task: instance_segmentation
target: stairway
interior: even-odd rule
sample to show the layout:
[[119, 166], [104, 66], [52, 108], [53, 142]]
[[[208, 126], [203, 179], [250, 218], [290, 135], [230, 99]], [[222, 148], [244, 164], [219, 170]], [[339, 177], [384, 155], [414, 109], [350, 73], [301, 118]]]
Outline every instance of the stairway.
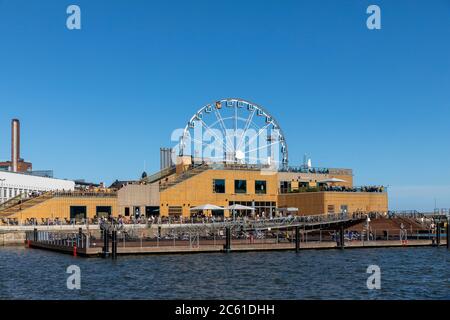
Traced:
[[165, 190], [182, 182], [205, 171], [209, 169], [209, 165], [203, 164], [201, 165], [193, 168], [181, 174], [175, 178], [175, 180], [165, 182], [160, 184], [160, 192]]
[[412, 218], [402, 217], [398, 217], [397, 219], [399, 220], [400, 224], [403, 223], [404, 227], [409, 230], [410, 229], [425, 229], [426, 227], [427, 226], [423, 225]]
[[21, 201], [27, 200], [26, 199], [23, 193], [18, 195], [0, 204], [0, 211], [1, 211], [16, 205], [17, 204]]
[[53, 193], [52, 192], [48, 192], [36, 197], [23, 199], [15, 204], [4, 209], [0, 210], [0, 218], [6, 218], [21, 211], [25, 210], [32, 207], [42, 203], [54, 197]]
[[146, 177], [141, 180], [143, 182], [149, 183], [153, 183], [166, 177], [171, 175], [175, 173], [176, 169], [175, 170], [175, 166], [171, 166], [173, 167], [166, 168], [150, 176]]
[[[397, 217], [389, 219], [382, 217], [375, 219], [370, 220], [370, 229], [379, 236], [380, 232], [387, 231], [391, 232], [394, 231], [396, 232], [400, 230], [401, 224], [403, 223], [405, 229], [411, 232], [411, 230], [420, 232], [420, 230], [426, 230], [426, 226], [421, 225], [411, 218]], [[349, 229], [363, 233], [366, 225], [365, 221], [354, 226]]]

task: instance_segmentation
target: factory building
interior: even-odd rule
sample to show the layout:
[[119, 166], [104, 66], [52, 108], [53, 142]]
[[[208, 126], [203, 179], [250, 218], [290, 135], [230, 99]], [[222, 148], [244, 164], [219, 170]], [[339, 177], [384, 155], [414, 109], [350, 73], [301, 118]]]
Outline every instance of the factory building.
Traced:
[[[297, 208], [297, 215], [310, 215], [346, 212], [373, 212], [386, 213], [388, 209], [388, 199], [386, 190], [378, 188], [369, 189], [357, 188], [352, 185], [348, 169], [328, 169], [327, 173], [274, 172], [270, 174], [254, 168], [237, 167], [231, 164], [198, 167], [184, 163], [139, 181], [121, 185], [118, 190], [107, 190], [92, 192], [66, 192], [56, 191], [48, 193], [0, 211], [0, 218], [14, 219], [23, 222], [32, 218], [42, 222], [46, 219], [64, 221], [76, 219], [91, 219], [103, 216], [122, 216], [129, 219], [139, 216], [151, 217], [156, 216], [177, 218], [181, 216], [188, 218], [200, 213], [190, 209], [205, 204], [213, 204], [224, 208], [236, 204], [253, 207], [255, 212], [239, 212], [239, 215], [257, 215], [261, 217], [276, 216], [282, 209]], [[54, 190], [73, 190], [74, 182], [55, 180]], [[233, 214], [228, 210], [201, 212], [201, 215], [230, 218]], [[16, 183], [13, 189], [22, 190], [33, 190], [24, 183]], [[0, 176], [8, 175], [25, 176], [19, 174], [1, 172]], [[43, 182], [42, 188], [48, 188], [49, 180]], [[324, 187], [330, 185], [329, 181], [335, 181], [332, 188]], [[7, 193], [12, 189], [8, 183]], [[35, 179], [49, 179], [29, 176]]]
[[28, 197], [33, 193], [41, 193], [54, 190], [67, 191], [73, 191], [75, 186], [73, 181], [36, 176], [11, 172], [0, 171], [0, 204], [18, 196]]

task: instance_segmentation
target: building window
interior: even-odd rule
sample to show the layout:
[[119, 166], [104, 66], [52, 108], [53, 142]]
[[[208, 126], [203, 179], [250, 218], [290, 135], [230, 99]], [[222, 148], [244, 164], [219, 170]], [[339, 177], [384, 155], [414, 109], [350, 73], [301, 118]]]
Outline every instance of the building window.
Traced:
[[168, 211], [169, 216], [181, 216], [182, 214], [182, 207], [180, 206], [169, 206]]
[[291, 181], [280, 181], [280, 193], [289, 193], [291, 190]]
[[87, 207], [85, 206], [70, 206], [70, 219], [72, 220], [76, 220], [78, 221], [82, 219], [86, 219], [87, 215]]
[[258, 194], [266, 194], [266, 181], [258, 180], [256, 180], [255, 183], [255, 193]]
[[130, 208], [129, 207], [125, 207], [125, 216], [130, 216]]
[[340, 209], [341, 207], [341, 213], [348, 213], [348, 205], [341, 205]]
[[225, 193], [225, 180], [223, 179], [214, 179], [213, 182], [213, 193]]
[[103, 218], [101, 217], [107, 218], [112, 215], [112, 207], [110, 206], [97, 206], [96, 209], [96, 216], [99, 218]]
[[211, 212], [212, 216], [216, 218], [223, 219], [224, 217], [224, 210], [211, 210]]
[[247, 193], [247, 181], [245, 180], [235, 180], [235, 191], [236, 195], [238, 193], [243, 194]]
[[147, 218], [152, 216], [156, 217], [159, 216], [159, 207], [157, 206], [146, 206], [145, 209], [145, 214]]
[[335, 207], [334, 205], [328, 205], [328, 209], [327, 212], [331, 214], [334, 213]]

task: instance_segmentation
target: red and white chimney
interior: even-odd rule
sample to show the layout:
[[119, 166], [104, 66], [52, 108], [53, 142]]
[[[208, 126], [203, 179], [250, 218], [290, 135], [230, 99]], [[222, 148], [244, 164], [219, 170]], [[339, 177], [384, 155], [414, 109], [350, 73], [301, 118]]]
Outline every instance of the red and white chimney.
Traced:
[[11, 169], [14, 173], [18, 171], [18, 165], [20, 158], [20, 123], [18, 119], [13, 119], [12, 122], [11, 127], [12, 131], [11, 138]]

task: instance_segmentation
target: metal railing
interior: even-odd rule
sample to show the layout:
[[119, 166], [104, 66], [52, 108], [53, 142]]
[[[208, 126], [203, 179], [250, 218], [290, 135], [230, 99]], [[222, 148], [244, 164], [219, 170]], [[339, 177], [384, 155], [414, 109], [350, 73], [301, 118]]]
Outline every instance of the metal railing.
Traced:
[[59, 247], [73, 248], [75, 246], [80, 249], [90, 248], [89, 240], [90, 238], [88, 234], [76, 232], [60, 232], [44, 231], [34, 230], [26, 232], [26, 240], [32, 241], [36, 243], [44, 244]]
[[68, 192], [60, 191], [51, 192], [54, 197], [110, 197], [112, 198], [117, 197], [117, 192], [90, 192], [76, 191]]
[[297, 193], [316, 192], [335, 192], [358, 193], [385, 193], [388, 191], [386, 186], [355, 186], [351, 187], [343, 186], [319, 186], [315, 187], [299, 187], [298, 189], [292, 190], [288, 188], [279, 188], [279, 194], [293, 194]]
[[140, 180], [142, 181], [150, 183], [157, 181], [165, 177], [174, 173], [175, 173], [176, 169], [176, 167], [174, 166], [170, 166], [172, 167], [166, 168], [158, 172], [146, 177]]
[[0, 211], [14, 206], [20, 202], [21, 201], [27, 198], [25, 193], [20, 193], [22, 194], [19, 194], [14, 197], [10, 198], [6, 201], [0, 204]]
[[345, 175], [349, 175], [349, 176], [353, 175], [353, 173], [352, 169], [337, 168], [315, 167], [308, 167], [303, 165], [301, 166], [290, 166], [286, 168], [282, 168], [278, 171], [283, 172], [303, 173], [318, 174], [326, 174]]

